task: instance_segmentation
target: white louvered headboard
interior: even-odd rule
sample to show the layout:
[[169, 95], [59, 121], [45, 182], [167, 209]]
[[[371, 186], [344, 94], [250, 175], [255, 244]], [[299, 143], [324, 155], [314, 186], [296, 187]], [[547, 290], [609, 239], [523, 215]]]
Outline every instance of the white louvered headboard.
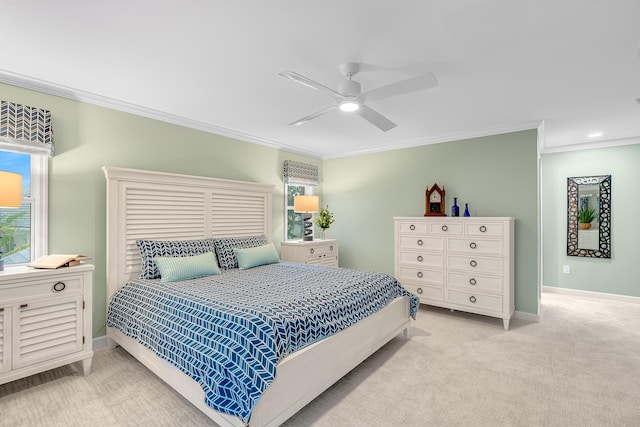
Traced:
[[139, 276], [141, 267], [139, 251], [135, 243], [137, 239], [184, 240], [217, 237], [236, 237], [263, 234], [271, 241], [272, 213], [272, 195], [273, 185], [167, 173], [146, 171], [104, 166], [103, 170], [107, 181], [107, 252], [106, 259], [107, 299], [128, 281]]

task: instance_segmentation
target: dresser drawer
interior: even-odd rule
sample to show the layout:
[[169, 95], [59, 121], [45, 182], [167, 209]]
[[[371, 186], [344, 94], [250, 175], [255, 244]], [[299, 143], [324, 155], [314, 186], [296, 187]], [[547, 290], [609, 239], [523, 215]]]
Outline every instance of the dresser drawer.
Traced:
[[427, 225], [425, 222], [416, 221], [412, 222], [398, 222], [398, 232], [404, 234], [425, 234], [427, 231]]
[[422, 267], [427, 267], [441, 269], [444, 267], [444, 258], [442, 253], [433, 253], [413, 251], [399, 251], [398, 258], [400, 264], [405, 266]]
[[459, 222], [448, 221], [444, 220], [434, 220], [429, 222], [427, 226], [427, 232], [431, 234], [442, 235], [459, 235], [463, 234], [463, 224]]
[[399, 236], [399, 247], [403, 249], [414, 249], [436, 251], [441, 252], [444, 248], [444, 239], [440, 237], [427, 236], [421, 235], [414, 236]]
[[411, 282], [415, 284], [429, 284], [442, 286], [444, 279], [443, 272], [442, 270], [414, 268], [401, 266], [399, 270], [398, 278], [402, 283], [407, 282]]
[[447, 272], [447, 285], [473, 292], [474, 290], [499, 294], [503, 294], [503, 278], [500, 276], [490, 276], [468, 273]]
[[333, 254], [337, 255], [337, 246], [331, 245], [320, 245], [308, 248], [307, 247], [305, 255], [307, 259], [315, 258], [320, 257], [327, 255]]
[[502, 255], [503, 249], [503, 241], [499, 239], [464, 238], [458, 238], [454, 237], [448, 239], [447, 247], [448, 251], [472, 254], [487, 255]]
[[32, 280], [24, 280], [8, 286], [0, 288], [0, 301], [9, 303], [13, 300], [22, 300], [35, 297], [48, 297], [58, 295], [62, 295], [79, 294], [83, 292], [83, 275], [62, 275]]
[[480, 257], [468, 256], [448, 255], [447, 260], [447, 268], [451, 269], [499, 274], [502, 274], [502, 268], [503, 258]]
[[438, 286], [426, 285], [404, 284], [403, 282], [403, 287], [408, 291], [419, 297], [422, 303], [426, 303], [436, 301], [442, 302], [444, 300], [443, 296], [443, 288]]
[[473, 308], [498, 312], [502, 311], [502, 298], [501, 296], [470, 292], [461, 291], [449, 289], [447, 290], [446, 301], [452, 303]]
[[470, 221], [465, 223], [464, 232], [465, 235], [486, 236], [491, 236], [496, 237], [503, 236], [503, 232], [504, 228], [503, 224], [499, 222], [483, 221]]

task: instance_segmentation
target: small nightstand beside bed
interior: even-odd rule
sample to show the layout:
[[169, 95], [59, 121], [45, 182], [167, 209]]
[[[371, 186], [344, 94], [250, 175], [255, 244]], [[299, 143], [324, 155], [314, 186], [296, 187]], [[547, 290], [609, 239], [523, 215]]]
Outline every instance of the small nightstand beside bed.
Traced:
[[[120, 345], [221, 426], [279, 425], [399, 333], [408, 330], [410, 313], [415, 314], [418, 301], [393, 278], [383, 274], [292, 263], [277, 262], [277, 253], [266, 237], [271, 235], [271, 185], [104, 167], [107, 183], [107, 293], [109, 317], [108, 339]], [[220, 271], [199, 271], [198, 258], [187, 259], [182, 256], [209, 258], [215, 256]], [[195, 268], [203, 277], [183, 280], [182, 274], [192, 275]], [[151, 260], [161, 255], [160, 270]]]

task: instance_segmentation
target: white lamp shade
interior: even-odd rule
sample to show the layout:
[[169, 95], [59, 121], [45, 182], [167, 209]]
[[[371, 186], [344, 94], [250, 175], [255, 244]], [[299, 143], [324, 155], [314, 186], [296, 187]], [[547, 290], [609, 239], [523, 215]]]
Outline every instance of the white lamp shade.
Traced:
[[22, 203], [22, 175], [10, 172], [0, 171], [0, 208], [19, 208]]
[[300, 212], [313, 213], [319, 211], [319, 196], [294, 196], [294, 212]]

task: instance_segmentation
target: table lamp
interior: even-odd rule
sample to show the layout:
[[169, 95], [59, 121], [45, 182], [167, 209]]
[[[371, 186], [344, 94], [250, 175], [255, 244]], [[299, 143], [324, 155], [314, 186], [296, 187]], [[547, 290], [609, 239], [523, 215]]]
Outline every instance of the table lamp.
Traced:
[[298, 213], [302, 213], [304, 235], [303, 236], [303, 241], [313, 241], [313, 232], [312, 213], [315, 213], [319, 211], [319, 196], [308, 196], [302, 195], [294, 197], [294, 212]]

